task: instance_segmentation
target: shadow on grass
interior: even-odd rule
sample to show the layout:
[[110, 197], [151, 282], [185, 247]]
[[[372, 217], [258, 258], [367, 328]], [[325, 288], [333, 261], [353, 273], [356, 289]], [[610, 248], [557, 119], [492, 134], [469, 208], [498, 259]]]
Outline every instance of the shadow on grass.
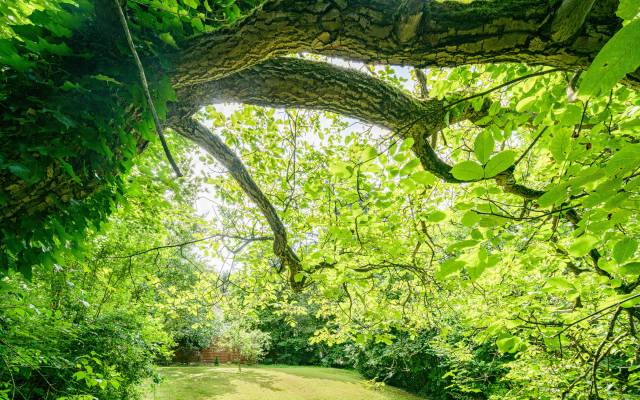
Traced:
[[239, 372], [226, 368], [196, 367], [171, 367], [163, 371], [164, 382], [159, 385], [155, 390], [150, 390], [145, 397], [146, 400], [156, 399], [161, 400], [218, 400], [237, 392], [239, 388], [248, 385], [255, 385], [262, 391], [279, 392], [283, 390], [274, 385], [273, 376], [259, 371], [249, 370]]
[[252, 371], [244, 371], [233, 376], [233, 379], [255, 384], [259, 386], [262, 389], [273, 391], [281, 391], [283, 390], [273, 385], [273, 377], [263, 373]]

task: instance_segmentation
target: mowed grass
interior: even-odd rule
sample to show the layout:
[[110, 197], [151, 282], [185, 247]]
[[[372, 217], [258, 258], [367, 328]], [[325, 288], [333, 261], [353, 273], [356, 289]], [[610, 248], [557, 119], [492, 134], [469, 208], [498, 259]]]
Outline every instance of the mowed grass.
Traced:
[[354, 372], [330, 368], [278, 366], [243, 368], [241, 373], [234, 367], [191, 366], [187, 367], [166, 367], [159, 369], [164, 381], [154, 388], [150, 386], [146, 387], [145, 400], [322, 400], [415, 400], [420, 399], [399, 389], [388, 387], [374, 388]]

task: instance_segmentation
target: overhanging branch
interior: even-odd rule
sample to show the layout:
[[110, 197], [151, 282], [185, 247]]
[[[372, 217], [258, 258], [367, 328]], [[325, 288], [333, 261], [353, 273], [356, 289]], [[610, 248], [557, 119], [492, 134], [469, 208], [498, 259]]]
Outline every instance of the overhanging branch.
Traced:
[[244, 192], [260, 210], [266, 219], [274, 235], [273, 251], [284, 266], [288, 268], [290, 285], [295, 290], [301, 289], [305, 281], [298, 275], [301, 271], [301, 263], [299, 258], [288, 243], [287, 231], [275, 208], [256, 183], [238, 156], [220, 138], [203, 125], [189, 117], [173, 120], [172, 127], [183, 136], [198, 144], [226, 168]]
[[[335, 112], [381, 126], [395, 132], [400, 138], [414, 138], [413, 151], [420, 160], [423, 168], [449, 183], [465, 182], [451, 175], [452, 167], [436, 154], [428, 140], [431, 135], [460, 120], [478, 118], [486, 114], [482, 110], [478, 112], [468, 107], [458, 114], [445, 118], [448, 108], [445, 101], [436, 99], [420, 99], [406, 93], [376, 78], [360, 72], [321, 62], [290, 58], [277, 58], [221, 79], [177, 89], [178, 98], [182, 100], [174, 105], [170, 120], [183, 121], [205, 105], [223, 102], [238, 102], [271, 107], [294, 107]], [[544, 192], [528, 188], [516, 182], [511, 169], [493, 178], [505, 192], [529, 199], [540, 197]]]

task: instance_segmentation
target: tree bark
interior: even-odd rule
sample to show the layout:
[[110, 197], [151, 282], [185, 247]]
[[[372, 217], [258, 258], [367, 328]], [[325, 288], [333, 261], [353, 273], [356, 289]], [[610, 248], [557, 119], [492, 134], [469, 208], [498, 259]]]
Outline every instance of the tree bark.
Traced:
[[[467, 4], [451, 1], [421, 1], [321, 0], [312, 2], [304, 0], [280, 0], [268, 2], [237, 26], [198, 37], [176, 56], [173, 80], [176, 88], [210, 81], [278, 56], [301, 52], [308, 52], [366, 62], [418, 66], [453, 66], [476, 63], [512, 62], [547, 65], [565, 68], [583, 68], [588, 66], [603, 45], [622, 26], [615, 14], [617, 0], [602, 0], [584, 11], [579, 21], [569, 18], [555, 18], [558, 13], [557, 2], [549, 0], [498, 0], [476, 1]], [[640, 82], [640, 73], [635, 73], [629, 78], [636, 83]]]
[[[294, 107], [333, 112], [358, 119], [391, 130], [401, 130], [408, 136], [415, 134], [429, 134], [444, 127], [445, 102], [437, 99], [419, 99], [372, 76], [350, 69], [343, 68], [326, 63], [292, 58], [276, 58], [220, 79], [176, 89], [179, 102], [174, 105], [172, 114], [181, 117], [192, 114], [205, 105], [227, 102], [237, 102], [269, 107]], [[451, 120], [452, 124], [470, 115], [465, 115]]]
[[[458, 113], [453, 113], [447, 122], [446, 115], [449, 111], [445, 105], [454, 100], [419, 99], [364, 73], [335, 66], [326, 63], [290, 58], [278, 58], [214, 81], [178, 88], [178, 99], [184, 99], [175, 105], [170, 120], [178, 121], [190, 116], [202, 106], [227, 101], [232, 101], [272, 107], [295, 107], [336, 112], [390, 129], [399, 137], [414, 139], [413, 151], [420, 160], [423, 168], [449, 183], [463, 183], [451, 174], [452, 167], [440, 158], [433, 149], [428, 140], [431, 135], [440, 131], [449, 124], [466, 119], [475, 119], [485, 115], [484, 111], [475, 112], [468, 106]], [[526, 187], [515, 182], [512, 171], [508, 171], [493, 178], [507, 192], [529, 199], [540, 197], [544, 192]]]

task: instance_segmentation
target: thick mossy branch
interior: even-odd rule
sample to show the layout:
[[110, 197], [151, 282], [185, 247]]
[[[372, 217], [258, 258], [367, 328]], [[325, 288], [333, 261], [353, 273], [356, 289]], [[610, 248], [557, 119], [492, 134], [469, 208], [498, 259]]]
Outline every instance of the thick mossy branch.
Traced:
[[[230, 101], [272, 107], [294, 107], [335, 112], [387, 128], [400, 137], [414, 139], [413, 150], [424, 168], [449, 183], [463, 183], [451, 174], [452, 167], [437, 155], [428, 140], [432, 134], [439, 132], [450, 124], [466, 119], [475, 119], [485, 115], [484, 111], [477, 112], [470, 108], [452, 116], [447, 120], [447, 102], [436, 99], [419, 99], [367, 74], [321, 62], [290, 58], [277, 58], [221, 79], [177, 89], [177, 95], [180, 100], [173, 108], [171, 119], [179, 120], [192, 115], [204, 105]], [[530, 199], [535, 199], [544, 193], [516, 183], [512, 172], [506, 172], [493, 178], [506, 192]]]
[[[236, 102], [271, 107], [294, 107], [333, 112], [362, 120], [391, 130], [402, 131], [404, 135], [423, 134], [444, 128], [445, 105], [443, 101], [434, 99], [419, 99], [372, 76], [364, 73], [326, 63], [292, 58], [276, 58], [224, 78], [186, 87], [180, 87], [177, 91], [178, 103], [172, 113], [179, 117], [193, 114], [203, 106], [225, 102]], [[458, 118], [450, 122], [457, 122]]]
[[176, 58], [173, 79], [176, 88], [209, 81], [244, 69], [278, 56], [301, 52], [307, 52], [368, 62], [420, 66], [453, 66], [476, 63], [521, 62], [565, 68], [582, 68], [588, 66], [603, 45], [622, 26], [615, 14], [617, 2], [612, 0], [599, 1], [587, 10], [577, 23], [569, 28], [570, 41], [566, 37], [564, 20], [553, 25], [556, 29], [563, 28], [561, 37], [556, 40], [550, 24], [564, 13], [555, 8], [556, 2], [545, 0], [493, 0], [464, 4], [453, 1], [427, 1], [423, 2], [350, 0], [334, 1], [279, 0], [268, 2], [239, 24], [229, 28], [203, 35], [193, 40]]

